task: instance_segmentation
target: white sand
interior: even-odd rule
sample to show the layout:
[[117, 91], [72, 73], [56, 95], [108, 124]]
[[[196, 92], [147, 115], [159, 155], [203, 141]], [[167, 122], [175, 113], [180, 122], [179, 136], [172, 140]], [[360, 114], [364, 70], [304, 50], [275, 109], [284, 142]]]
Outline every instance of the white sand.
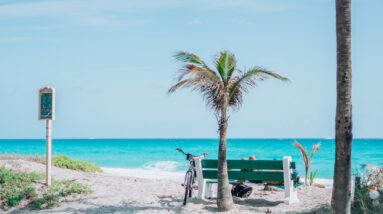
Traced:
[[[142, 213], [146, 214], [163, 213], [214, 213], [218, 211], [214, 200], [201, 201], [195, 198], [190, 199], [186, 206], [182, 206], [183, 192], [184, 190], [181, 185], [182, 177], [179, 173], [170, 172], [166, 174], [148, 170], [132, 169], [133, 170], [111, 169], [105, 169], [104, 173], [93, 174], [57, 168], [53, 167], [53, 174], [54, 178], [59, 180], [64, 179], [72, 179], [90, 185], [93, 191], [92, 193], [86, 196], [77, 197], [68, 199], [52, 209], [40, 211], [35, 211], [15, 209], [8, 211], [4, 213], [98, 213]], [[269, 210], [273, 213], [300, 213], [308, 211], [325, 203], [329, 203], [331, 195], [331, 189], [324, 189], [313, 187], [300, 187], [298, 191], [299, 203], [287, 205], [282, 202], [283, 198], [283, 191], [263, 191], [261, 186], [257, 186], [250, 197], [246, 199], [235, 199], [235, 207], [232, 211], [226, 212], [231, 214], [238, 213], [264, 213]], [[0, 166], [27, 171], [35, 171], [44, 172], [45, 166], [37, 163], [20, 160], [0, 160]], [[0, 209], [0, 213], [5, 212]], [[152, 177], [158, 175], [158, 177]]]

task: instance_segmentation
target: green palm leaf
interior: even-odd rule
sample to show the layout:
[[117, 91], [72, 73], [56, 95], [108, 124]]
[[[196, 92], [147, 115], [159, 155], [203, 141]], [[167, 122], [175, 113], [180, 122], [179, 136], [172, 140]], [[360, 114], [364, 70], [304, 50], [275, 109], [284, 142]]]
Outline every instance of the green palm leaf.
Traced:
[[236, 60], [234, 54], [230, 53], [227, 51], [222, 51], [218, 56], [215, 61], [216, 66], [217, 70], [220, 75], [221, 78], [225, 85], [227, 85], [228, 81], [234, 72], [236, 68]]
[[194, 65], [195, 67], [199, 67], [202, 69], [204, 69], [210, 72], [216, 76], [218, 75], [213, 71], [213, 70], [209, 68], [205, 62], [199, 57], [196, 55], [192, 53], [180, 51], [174, 55], [174, 57], [177, 61], [185, 63], [185, 67], [187, 65]]
[[270, 77], [284, 81], [288, 81], [288, 79], [275, 72], [269, 71], [260, 67], [255, 67], [253, 68], [248, 70], [244, 72], [240, 72], [243, 74], [239, 77], [230, 85], [229, 90], [229, 99], [235, 99], [234, 95], [239, 92], [237, 91], [239, 90], [247, 92], [249, 86], [250, 87], [256, 86], [256, 80], [260, 80], [262, 81], [267, 78]]

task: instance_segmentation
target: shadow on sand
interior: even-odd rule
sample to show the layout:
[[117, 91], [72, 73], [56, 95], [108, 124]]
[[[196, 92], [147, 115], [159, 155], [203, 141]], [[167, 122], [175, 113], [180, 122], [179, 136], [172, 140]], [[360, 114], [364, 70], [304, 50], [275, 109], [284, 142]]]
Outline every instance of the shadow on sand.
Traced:
[[[68, 206], [62, 208], [58, 207], [51, 209], [36, 211], [32, 211], [27, 207], [26, 207], [8, 212], [9, 214], [32, 213], [77, 213], [88, 214], [111, 213], [136, 213], [142, 211], [151, 211], [154, 213], [164, 212], [165, 213], [190, 213], [188, 206], [182, 206], [183, 199], [172, 196], [167, 195], [163, 196], [158, 196], [158, 205], [152, 204], [142, 203], [136, 201], [132, 202], [124, 202], [113, 205], [102, 205], [83, 199], [72, 201], [81, 206], [77, 208]], [[257, 213], [264, 213], [265, 208], [273, 207], [279, 205], [283, 201], [270, 201], [263, 199], [235, 199], [235, 204], [242, 206], [246, 206], [246, 210]], [[201, 211], [214, 213], [218, 212], [215, 200], [202, 200], [195, 198], [188, 199], [188, 204], [201, 205]]]
[[239, 199], [235, 200], [235, 203], [240, 205], [244, 205], [256, 207], [274, 207], [279, 205], [280, 204], [285, 203], [282, 201], [271, 201], [263, 199], [257, 199], [251, 198], [253, 199]]

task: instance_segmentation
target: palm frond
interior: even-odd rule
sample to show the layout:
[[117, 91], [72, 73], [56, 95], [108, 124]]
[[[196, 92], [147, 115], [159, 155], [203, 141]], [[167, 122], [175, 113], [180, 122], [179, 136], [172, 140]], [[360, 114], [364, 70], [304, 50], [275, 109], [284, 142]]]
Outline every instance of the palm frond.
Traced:
[[171, 87], [168, 91], [169, 95], [171, 93], [173, 93], [179, 89], [191, 83], [191, 79], [184, 79], [186, 80], [182, 80], [177, 83]]
[[192, 53], [180, 51], [175, 53], [174, 58], [178, 61], [180, 61], [186, 63], [190, 63], [200, 65], [206, 65], [206, 64], [201, 58], [196, 55]]
[[[239, 110], [242, 105], [243, 101], [243, 94], [246, 90], [242, 88], [238, 88], [238, 90], [235, 90], [231, 97], [230, 99], [229, 97], [229, 106], [235, 111]], [[229, 83], [229, 85], [231, 84], [233, 83]]]
[[314, 144], [312, 147], [310, 156], [310, 160], [311, 160], [314, 154], [318, 151], [319, 151], [320, 145], [320, 143], [316, 143], [318, 144]]
[[207, 105], [217, 112], [221, 109], [222, 105], [224, 105], [224, 87], [223, 83], [214, 71], [209, 68], [206, 64], [195, 55], [190, 53], [184, 52], [180, 52], [175, 56], [177, 60], [185, 63], [180, 69], [181, 74], [178, 78], [178, 82], [169, 89], [168, 93], [173, 93], [179, 89], [184, 88], [189, 88], [193, 91], [199, 91], [202, 95]]
[[293, 145], [300, 151], [302, 158], [304, 162], [305, 176], [305, 182], [304, 182], [306, 186], [308, 183], [308, 173], [310, 165], [310, 159], [309, 159], [306, 151], [300, 143], [296, 142], [294, 142]]
[[262, 81], [267, 78], [270, 77], [276, 78], [276, 79], [284, 81], [288, 81], [288, 79], [275, 72], [269, 71], [260, 67], [255, 67], [253, 68], [248, 70], [244, 72], [240, 71], [241, 75], [235, 79], [232, 83], [233, 84], [229, 84], [229, 102], [235, 104], [235, 106], [239, 106], [242, 104], [235, 101], [241, 101], [243, 97], [239, 98], [238, 98], [234, 96], [241, 95], [242, 97], [242, 93], [239, 93], [239, 91], [247, 92], [250, 87], [252, 87], [256, 86], [256, 81]]
[[193, 64], [185, 64], [185, 65], [181, 67], [180, 71], [181, 73], [179, 77], [178, 76], [178, 81], [180, 81], [184, 78], [189, 75], [200, 75], [204, 76], [209, 77], [218, 81], [219, 81], [219, 77], [213, 71], [209, 70], [209, 68], [200, 67]]
[[199, 57], [193, 53], [180, 51], [174, 55], [174, 58], [178, 61], [179, 61], [185, 64], [186, 65], [194, 65], [194, 66], [202, 68], [212, 73], [217, 76], [216, 72], [208, 67], [206, 63]]
[[[178, 77], [178, 82], [169, 89], [167, 93], [172, 93], [182, 88], [189, 88], [193, 91], [199, 91], [202, 95], [207, 105], [211, 107], [217, 112], [221, 110], [223, 106], [227, 105], [234, 110], [238, 110], [242, 106], [244, 92], [247, 92], [250, 87], [255, 86], [257, 80], [263, 80], [270, 77], [286, 81], [286, 78], [278, 74], [259, 67], [255, 67], [244, 72], [240, 71], [236, 69], [236, 60], [235, 55], [227, 51], [224, 51], [219, 53], [214, 62], [216, 67], [216, 71], [208, 67], [206, 63], [199, 57], [193, 53], [185, 52], [178, 52], [174, 55], [175, 59], [183, 64], [180, 69], [180, 73]], [[239, 72], [239, 76], [234, 75], [237, 71]]]
[[309, 165], [309, 160], [310, 160], [305, 149], [304, 148], [300, 143], [296, 142], [294, 142], [293, 145], [299, 150], [301, 154], [305, 164], [305, 168], [307, 168]]
[[215, 60], [216, 67], [218, 72], [219, 73], [221, 78], [225, 85], [227, 85], [228, 80], [230, 79], [236, 68], [236, 60], [234, 54], [231, 53], [227, 51], [222, 51], [224, 52], [220, 52], [220, 53]]

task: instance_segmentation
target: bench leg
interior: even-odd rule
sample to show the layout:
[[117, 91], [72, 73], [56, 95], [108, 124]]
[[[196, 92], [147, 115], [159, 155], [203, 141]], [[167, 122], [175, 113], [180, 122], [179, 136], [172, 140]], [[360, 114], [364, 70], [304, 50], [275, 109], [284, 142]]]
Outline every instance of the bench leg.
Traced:
[[206, 185], [206, 181], [207, 180], [203, 179], [202, 167], [202, 163], [201, 165], [202, 158], [198, 157], [195, 158], [196, 169], [196, 173], [198, 185], [198, 193], [197, 197], [200, 199], [204, 199], [205, 197]]
[[199, 180], [198, 183], [198, 198], [201, 199], [205, 199], [206, 191], [207, 183], [206, 185], [206, 180], [202, 179], [203, 180]]
[[293, 203], [299, 202], [297, 194], [297, 190], [294, 186], [294, 181], [291, 180], [291, 169], [290, 167], [291, 157], [284, 157], [283, 160], [283, 165], [284, 181], [285, 197], [284, 202], [289, 205]]
[[213, 197], [212, 188], [212, 183], [208, 183], [206, 184], [206, 188], [205, 192], [206, 190], [205, 197], [206, 198], [212, 198]]
[[287, 189], [285, 189], [285, 197], [284, 202], [289, 205], [295, 203], [299, 202], [298, 196], [297, 194], [297, 190], [298, 189], [294, 188], [294, 185], [292, 181], [291, 183], [293, 184]]

